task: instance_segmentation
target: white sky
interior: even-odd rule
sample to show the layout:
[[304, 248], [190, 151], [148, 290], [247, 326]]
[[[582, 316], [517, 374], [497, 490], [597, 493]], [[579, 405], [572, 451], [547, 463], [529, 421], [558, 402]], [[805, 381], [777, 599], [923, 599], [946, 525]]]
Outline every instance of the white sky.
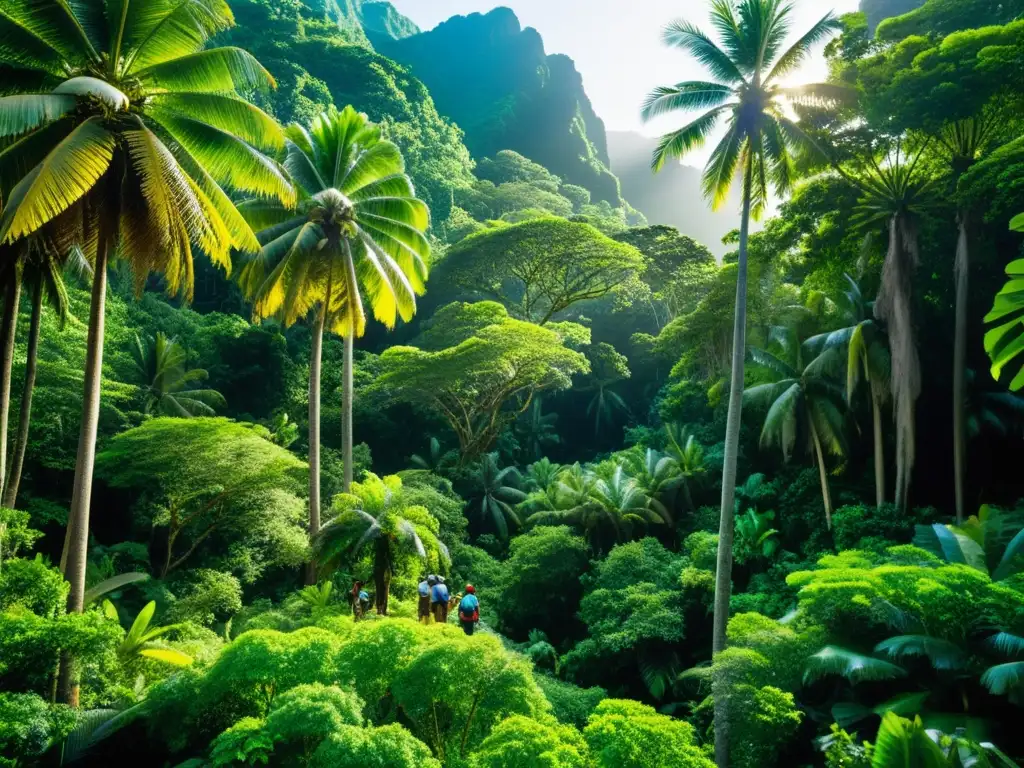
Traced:
[[[701, 67], [680, 51], [667, 48], [661, 43], [661, 32], [667, 23], [682, 16], [711, 33], [706, 0], [491, 0], [390, 0], [398, 9], [424, 29], [430, 29], [454, 15], [488, 11], [499, 5], [511, 6], [524, 26], [535, 27], [542, 35], [547, 53], [563, 53], [572, 57], [583, 77], [584, 85], [597, 113], [604, 120], [608, 130], [631, 130], [654, 136], [680, 125], [685, 116], [668, 117], [664, 121], [642, 127], [639, 118], [639, 108], [646, 94], [654, 87], [703, 77]], [[792, 29], [795, 38], [831, 9], [841, 14], [857, 10], [858, 0], [796, 0]], [[823, 78], [826, 70], [820, 50], [792, 82], [814, 82]], [[686, 164], [700, 165], [705, 158], [695, 154]]]

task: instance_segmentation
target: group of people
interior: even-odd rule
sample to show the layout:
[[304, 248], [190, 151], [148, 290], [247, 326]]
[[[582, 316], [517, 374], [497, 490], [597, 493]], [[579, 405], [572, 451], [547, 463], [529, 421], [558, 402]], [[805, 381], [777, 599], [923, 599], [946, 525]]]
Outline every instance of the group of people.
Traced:
[[[463, 594], [451, 595], [443, 576], [429, 575], [424, 577], [418, 586], [418, 618], [421, 623], [430, 624], [431, 617], [438, 623], [445, 624], [448, 620], [449, 612], [457, 607], [460, 626], [467, 635], [472, 635], [479, 620], [480, 603], [473, 585], [467, 583]], [[355, 580], [348, 599], [352, 607], [354, 620], [359, 621], [369, 612], [371, 599], [361, 580]]]
[[457, 606], [459, 615], [459, 623], [466, 635], [472, 635], [479, 620], [479, 603], [473, 584], [467, 584], [463, 594], [451, 596], [443, 576], [427, 575], [418, 586], [418, 618], [421, 623], [430, 624], [431, 615], [437, 623], [447, 623], [449, 612]]

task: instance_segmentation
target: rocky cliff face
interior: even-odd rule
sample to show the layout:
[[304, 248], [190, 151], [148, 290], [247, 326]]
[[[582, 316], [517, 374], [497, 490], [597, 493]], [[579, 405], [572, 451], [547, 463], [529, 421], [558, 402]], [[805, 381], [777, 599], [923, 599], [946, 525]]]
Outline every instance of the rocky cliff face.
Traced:
[[616, 206], [620, 201], [618, 182], [609, 169], [604, 125], [594, 111], [572, 60], [564, 55], [547, 55], [539, 32], [523, 27], [509, 8], [498, 8], [488, 13], [453, 17], [433, 30], [397, 39], [370, 34], [377, 50], [404, 65], [429, 88], [440, 112], [455, 121], [466, 133], [466, 144], [476, 158], [488, 157], [503, 149], [512, 149], [541, 164], [568, 182], [588, 188], [595, 200], [606, 200]]

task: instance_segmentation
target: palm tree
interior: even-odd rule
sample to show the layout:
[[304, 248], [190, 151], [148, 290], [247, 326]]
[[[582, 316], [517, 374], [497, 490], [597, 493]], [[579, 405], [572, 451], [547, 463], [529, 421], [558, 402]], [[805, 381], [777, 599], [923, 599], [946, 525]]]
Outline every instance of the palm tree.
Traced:
[[930, 201], [933, 181], [918, 169], [925, 149], [907, 156], [898, 141], [881, 161], [873, 156], [866, 158], [859, 172], [851, 175], [839, 168], [844, 177], [855, 185], [862, 193], [853, 221], [856, 226], [871, 231], [884, 225], [888, 234], [888, 246], [879, 292], [874, 304], [874, 316], [885, 325], [889, 340], [891, 363], [890, 389], [894, 405], [897, 474], [895, 489], [895, 501], [900, 509], [906, 509], [915, 455], [915, 405], [921, 391], [921, 374], [912, 306], [912, 276], [918, 262], [917, 220]]
[[319, 533], [314, 543], [314, 558], [321, 570], [328, 572], [336, 571], [341, 565], [355, 562], [362, 554], [365, 547], [372, 544], [373, 578], [375, 586], [375, 604], [378, 615], [387, 615], [390, 585], [396, 560], [403, 554], [414, 554], [427, 561], [427, 565], [446, 567], [450, 560], [447, 549], [438, 537], [438, 522], [424, 507], [407, 505], [404, 500], [401, 479], [396, 476], [379, 477], [368, 472], [363, 482], [353, 482], [350, 493], [340, 494], [336, 501], [341, 511]]
[[3, 481], [6, 476], [7, 450], [7, 442], [13, 363], [16, 338], [16, 325], [19, 312], [22, 283], [21, 271], [16, 261], [12, 269], [5, 270], [3, 287], [4, 307], [0, 328], [0, 490], [2, 490]]
[[[967, 392], [967, 322], [969, 286], [971, 211], [967, 205], [961, 205], [957, 213], [958, 235], [955, 262], [956, 287], [953, 390], [954, 472], [956, 512], [958, 522], [962, 522], [965, 514], [964, 491], [966, 477], [967, 419], [964, 408]], [[999, 123], [994, 112], [983, 112], [978, 115], [943, 126], [936, 138], [947, 156], [956, 181], [972, 167], [991, 140]]]
[[[343, 490], [350, 491], [353, 469], [352, 444], [353, 340], [365, 333], [367, 301], [375, 317], [391, 330], [399, 317], [408, 322], [416, 310], [415, 296], [424, 292], [430, 248], [423, 233], [429, 225], [429, 210], [415, 195], [398, 148], [382, 137], [381, 129], [350, 106], [339, 112], [333, 107], [316, 118], [308, 131], [296, 124], [289, 126], [285, 166], [297, 185], [300, 198], [297, 209], [256, 200], [241, 207], [252, 224], [261, 230], [259, 257], [248, 261], [241, 274], [242, 289], [254, 300], [254, 313], [261, 317], [277, 316], [286, 326], [315, 313], [311, 348], [309, 402], [310, 536], [315, 538], [320, 526], [320, 383], [323, 334], [329, 328], [344, 339], [342, 428]], [[315, 583], [315, 574], [307, 573], [307, 582]]]
[[828, 349], [845, 348], [847, 355], [847, 405], [851, 404], [858, 385], [862, 380], [868, 382], [872, 407], [873, 423], [876, 505], [879, 509], [885, 503], [885, 465], [881, 410], [887, 399], [890, 386], [891, 360], [884, 331], [873, 317], [873, 302], [866, 301], [857, 282], [848, 275], [844, 275], [850, 287], [844, 294], [845, 300], [839, 304], [844, 314], [845, 328], [809, 338], [803, 345], [815, 356]]
[[[687, 21], [676, 21], [665, 30], [664, 42], [693, 56], [712, 74], [713, 81], [692, 81], [656, 89], [645, 102], [642, 113], [644, 120], [679, 111], [708, 110], [685, 126], [663, 137], [653, 157], [653, 169], [657, 171], [670, 159], [679, 158], [702, 145], [720, 122], [726, 121], [728, 131], [713, 152], [703, 175], [703, 192], [716, 209], [726, 200], [738, 169], [742, 174], [743, 203], [741, 215], [730, 390], [724, 458], [714, 616], [713, 653], [724, 651], [731, 586], [734, 497], [744, 377], [749, 224], [751, 216], [758, 217], [767, 205], [769, 179], [778, 194], [784, 194], [791, 185], [793, 170], [792, 150], [805, 142], [803, 131], [784, 114], [786, 100], [835, 99], [838, 90], [822, 85], [793, 89], [783, 87], [780, 82], [800, 65], [813, 47], [840, 27], [833, 13], [827, 14], [786, 50], [783, 46], [791, 25], [792, 5], [784, 0], [716, 0], [712, 5], [711, 22], [721, 38], [720, 46]], [[716, 700], [716, 762], [720, 768], [728, 765], [728, 723], [723, 696]]]
[[627, 472], [622, 464], [617, 464], [606, 479], [577, 466], [569, 470], [546, 492], [533, 493], [526, 503], [528, 509], [535, 510], [526, 521], [531, 525], [568, 525], [579, 528], [594, 554], [600, 555], [616, 544], [630, 540], [638, 528], [645, 531], [651, 525], [663, 524], [668, 520], [667, 513], [656, 509], [651, 498]]
[[560, 437], [557, 432], [556, 426], [558, 415], [554, 413], [544, 413], [542, 396], [536, 396], [532, 401], [527, 411], [521, 416], [516, 425], [516, 431], [527, 449], [528, 458], [537, 459], [543, 457], [545, 446], [560, 443]]
[[706, 474], [706, 469], [704, 465], [704, 448], [693, 434], [688, 433], [685, 428], [677, 424], [671, 423], [665, 426], [666, 440], [665, 452], [675, 460], [681, 471], [683, 479], [683, 488], [688, 508], [692, 511], [696, 511], [693, 499], [693, 484], [699, 485]]
[[843, 433], [844, 405], [841, 390], [830, 378], [842, 367], [842, 358], [837, 349], [828, 349], [804, 366], [797, 346], [793, 344], [795, 359], [788, 362], [764, 350], [750, 349], [750, 355], [753, 361], [774, 375], [777, 381], [752, 387], [743, 392], [745, 402], [761, 410], [767, 409], [760, 441], [762, 447], [778, 446], [788, 462], [799, 437], [803, 439], [807, 450], [813, 455], [818, 468], [827, 525], [831, 529], [832, 504], [824, 452], [837, 456], [845, 455], [845, 442]]
[[[272, 85], [272, 78], [249, 53], [236, 48], [205, 49], [209, 39], [233, 25], [232, 15], [222, 0], [200, 0], [185, 4], [147, 0], [125, 3], [8, 0], [4, 5], [0, 58], [18, 66], [5, 68], [5, 91], [17, 94], [0, 98], [0, 140], [7, 142], [0, 156], [0, 197], [7, 205], [0, 220], [0, 243], [15, 243], [52, 224], [59, 228], [62, 242], [78, 244], [94, 266], [80, 438], [63, 564], [71, 586], [68, 607], [73, 613], [82, 611], [91, 490], [99, 405], [107, 267], [115, 254], [131, 265], [140, 288], [149, 272], [162, 272], [168, 292], [191, 297], [193, 276], [192, 247], [197, 246], [217, 264], [228, 268], [231, 247], [255, 250], [259, 244], [221, 185], [238, 191], [290, 200], [294, 195], [282, 171], [258, 150], [276, 150], [284, 146], [281, 130], [272, 119], [234, 93]], [[62, 688], [66, 698], [75, 699], [77, 691], [66, 673]]]
[[429, 451], [427, 455], [413, 454], [410, 458], [410, 464], [419, 469], [432, 472], [436, 472], [440, 469], [441, 463], [444, 457], [444, 453], [440, 442], [437, 438], [432, 436], [429, 442]]
[[28, 247], [25, 258], [13, 263], [0, 265], [0, 269], [11, 269], [20, 268], [22, 281], [28, 284], [31, 295], [32, 309], [27, 345], [25, 371], [17, 434], [10, 469], [3, 487], [2, 506], [13, 509], [16, 504], [28, 441], [31, 418], [31, 411], [37, 367], [38, 349], [43, 303], [44, 297], [56, 313], [59, 331], [63, 329], [69, 315], [69, 302], [62, 271], [70, 266], [78, 272], [84, 273], [89, 271], [88, 265], [78, 252], [73, 254], [72, 265], [66, 265], [55, 250], [40, 246], [39, 242], [33, 239]]
[[478, 503], [482, 520], [492, 520], [499, 537], [507, 541], [509, 519], [519, 528], [521, 522], [514, 506], [526, 500], [527, 494], [519, 488], [519, 472], [513, 465], [499, 470], [497, 453], [489, 453], [482, 458], [472, 476], [474, 492], [469, 505]]
[[201, 369], [188, 369], [186, 363], [187, 353], [177, 341], [159, 331], [150, 343], [144, 343], [136, 333], [132, 353], [137, 372], [141, 378], [145, 413], [185, 418], [215, 415], [214, 407], [222, 407], [225, 403], [223, 396], [217, 391], [210, 389], [188, 389], [189, 384], [207, 379], [208, 371]]

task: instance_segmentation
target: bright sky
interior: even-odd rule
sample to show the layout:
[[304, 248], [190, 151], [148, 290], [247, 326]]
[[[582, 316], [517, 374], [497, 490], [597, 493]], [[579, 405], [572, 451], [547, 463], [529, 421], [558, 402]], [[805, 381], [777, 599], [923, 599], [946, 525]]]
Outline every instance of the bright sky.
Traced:
[[[638, 110], [645, 96], [654, 87], [702, 77], [701, 68], [680, 51], [666, 48], [660, 41], [661, 31], [667, 23], [681, 16], [709, 31], [707, 2], [700, 0], [390, 0], [398, 9], [424, 29], [430, 29], [453, 15], [486, 12], [499, 5], [511, 6], [524, 26], [532, 26], [541, 33], [548, 53], [562, 53], [570, 56], [583, 76], [585, 89], [608, 130], [632, 130], [655, 136], [679, 124], [683, 117], [666, 118], [667, 122], [641, 126]], [[795, 0], [793, 32], [795, 38], [831, 9], [841, 14], [857, 10], [858, 0]], [[793, 82], [815, 82], [825, 77], [825, 64], [820, 49]], [[694, 156], [689, 162], [700, 164], [703, 158]]]

